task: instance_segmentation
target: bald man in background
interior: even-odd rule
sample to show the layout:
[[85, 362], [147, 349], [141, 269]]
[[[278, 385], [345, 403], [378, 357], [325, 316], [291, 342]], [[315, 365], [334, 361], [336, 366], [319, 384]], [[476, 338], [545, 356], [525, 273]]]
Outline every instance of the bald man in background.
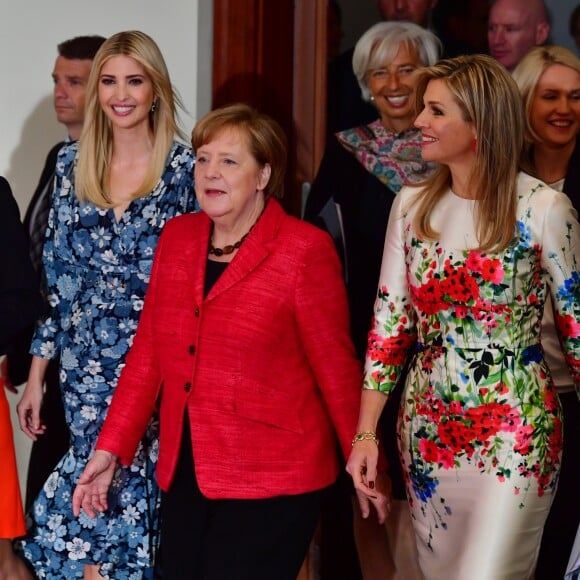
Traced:
[[490, 55], [506, 68], [511, 73], [529, 50], [535, 46], [543, 45], [547, 41], [550, 31], [547, 8], [543, 0], [495, 0], [491, 5], [488, 24], [488, 41]]

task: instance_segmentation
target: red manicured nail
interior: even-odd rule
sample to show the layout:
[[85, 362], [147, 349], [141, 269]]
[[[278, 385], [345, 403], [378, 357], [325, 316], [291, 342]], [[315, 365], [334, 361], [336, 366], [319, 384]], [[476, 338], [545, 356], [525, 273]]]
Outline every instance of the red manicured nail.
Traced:
[[374, 481], [369, 481], [368, 485], [370, 489], [374, 489]]

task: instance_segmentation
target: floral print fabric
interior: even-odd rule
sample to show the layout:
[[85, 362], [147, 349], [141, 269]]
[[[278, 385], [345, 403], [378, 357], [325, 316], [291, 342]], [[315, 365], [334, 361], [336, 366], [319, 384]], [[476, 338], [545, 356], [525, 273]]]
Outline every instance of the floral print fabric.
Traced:
[[[413, 352], [399, 419], [399, 444], [416, 531], [420, 539], [423, 564], [430, 558], [429, 553], [449, 556], [440, 577], [462, 577], [461, 556], [451, 553], [450, 544], [460, 553], [469, 541], [468, 514], [477, 500], [490, 502], [488, 507], [493, 513], [493, 502], [506, 497], [502, 513], [488, 520], [494, 530], [504, 522], [513, 532], [512, 539], [529, 525], [538, 529], [516, 547], [507, 540], [502, 548], [514, 560], [519, 548], [532, 566], [541, 531], [557, 483], [562, 443], [561, 410], [539, 342], [543, 306], [551, 293], [557, 313], [557, 323], [576, 386], [580, 385], [580, 281], [578, 266], [580, 230], [567, 197], [520, 173], [517, 229], [512, 243], [503, 252], [483, 254], [475, 249], [474, 201], [462, 199], [449, 192], [434, 210], [432, 223], [441, 234], [437, 242], [420, 241], [413, 231], [413, 198], [418, 190], [405, 187], [395, 201], [389, 222], [373, 325], [369, 338], [363, 388], [391, 392], [409, 352]], [[478, 522], [479, 534], [484, 538], [486, 522]], [[497, 550], [489, 554], [503, 569]], [[458, 490], [470, 488], [469, 502]], [[437, 569], [432, 561], [424, 569]]]
[[78, 519], [72, 515], [72, 495], [76, 482], [92, 452], [135, 332], [151, 272], [154, 252], [161, 230], [171, 217], [196, 209], [193, 185], [193, 152], [174, 142], [162, 178], [147, 197], [134, 199], [118, 221], [111, 209], [100, 209], [89, 203], [78, 204], [72, 179], [77, 145], [64, 146], [59, 155], [53, 201], [43, 256], [52, 312], [35, 334], [31, 352], [45, 358], [60, 356], [60, 379], [67, 421], [71, 434], [71, 447], [50, 476], [29, 514], [33, 521], [28, 537], [23, 543], [24, 556], [33, 564], [39, 578], [81, 578], [84, 564], [103, 563], [101, 573], [104, 577], [117, 579], [152, 577], [152, 565], [158, 534], [157, 512], [159, 499], [154, 473], [158, 449], [156, 422], [152, 422], [131, 466], [118, 468], [109, 496], [109, 511], [92, 520], [83, 511]]
[[393, 132], [385, 128], [379, 119], [372, 123], [340, 132], [336, 134], [337, 139], [345, 149], [352, 153], [368, 172], [375, 176], [395, 193], [398, 193], [404, 184], [413, 184], [427, 178], [433, 171], [435, 167], [433, 163], [426, 162], [422, 159], [420, 130], [413, 127], [398, 133]]

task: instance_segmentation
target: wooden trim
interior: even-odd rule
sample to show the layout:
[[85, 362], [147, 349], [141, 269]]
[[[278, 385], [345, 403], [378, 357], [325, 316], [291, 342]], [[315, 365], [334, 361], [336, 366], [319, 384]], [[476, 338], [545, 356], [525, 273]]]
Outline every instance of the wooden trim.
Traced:
[[293, 98], [294, 0], [214, 0], [214, 45], [213, 108], [240, 101], [255, 107], [262, 112], [270, 115], [280, 123], [289, 139], [286, 193], [283, 204], [290, 213], [298, 215], [300, 208], [300, 200], [295, 181], [296, 150], [294, 137]]
[[296, 133], [296, 176], [297, 186], [301, 189], [303, 183], [311, 183], [315, 175], [323, 155], [325, 145], [327, 84], [327, 22], [328, 0], [296, 0], [295, 24], [294, 77], [294, 100], [293, 111]]

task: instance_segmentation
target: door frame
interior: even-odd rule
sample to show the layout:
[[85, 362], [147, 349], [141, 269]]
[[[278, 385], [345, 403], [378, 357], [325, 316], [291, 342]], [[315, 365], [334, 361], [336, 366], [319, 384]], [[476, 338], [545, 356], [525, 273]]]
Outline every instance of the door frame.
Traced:
[[281, 124], [288, 138], [288, 172], [285, 187], [286, 192], [283, 204], [290, 214], [301, 216], [303, 192], [313, 180], [323, 154], [325, 137], [327, 58], [326, 41], [328, 0], [218, 0], [214, 0], [212, 108], [238, 101], [242, 101], [273, 117]]

